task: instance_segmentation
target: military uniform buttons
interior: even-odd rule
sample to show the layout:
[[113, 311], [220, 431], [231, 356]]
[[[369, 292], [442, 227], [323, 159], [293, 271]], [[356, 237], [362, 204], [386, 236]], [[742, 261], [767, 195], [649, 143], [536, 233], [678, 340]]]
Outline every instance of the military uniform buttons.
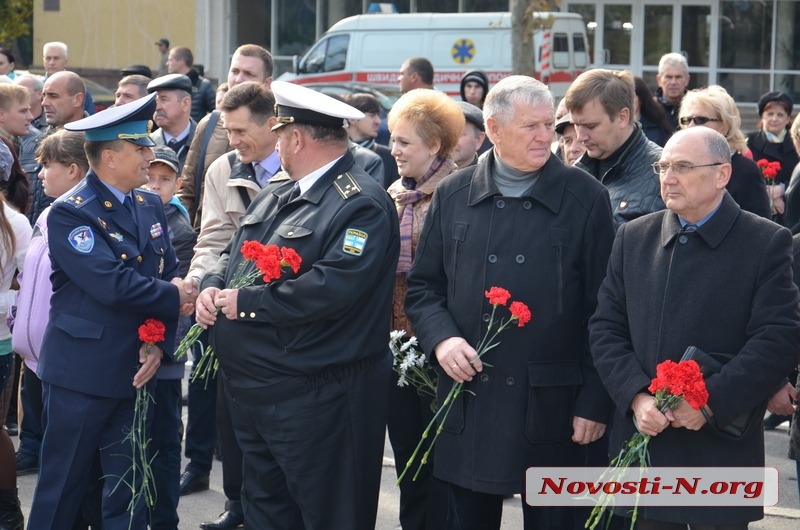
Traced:
[[497, 262], [497, 256], [493, 254], [492, 254], [488, 256], [488, 261], [493, 264]]
[[256, 316], [255, 312], [251, 312], [250, 314], [250, 318], [255, 318]]
[[682, 236], [679, 236], [678, 241], [682, 244], [686, 244], [688, 241], [688, 236], [684, 235], [680, 235]]
[[142, 256], [138, 256], [137, 258], [137, 262], [140, 263], [144, 260], [143, 259]]
[[245, 312], [240, 312], [239, 316], [241, 317], [239, 318], [244, 318], [246, 316]]
[[489, 313], [484, 313], [482, 317], [483, 321], [488, 323], [491, 317]]
[[525, 258], [524, 255], [517, 255], [515, 259], [518, 264], [521, 264], [525, 262]]
[[481, 382], [488, 382], [489, 378], [489, 375], [487, 374], [481, 374], [480, 379]]
[[509, 386], [514, 386], [515, 384], [515, 379], [512, 377], [508, 377], [506, 380], [506, 384]]
[[292, 231], [290, 231], [286, 234], [289, 236], [293, 236], [294, 232]]
[[525, 201], [523, 204], [523, 208], [527, 210], [531, 209], [532, 208], [532, 204], [531, 201]]
[[501, 209], [505, 207], [505, 201], [501, 199], [496, 201], [496, 206]]
[[127, 255], [123, 253], [120, 257], [122, 260], [126, 260], [127, 259]]

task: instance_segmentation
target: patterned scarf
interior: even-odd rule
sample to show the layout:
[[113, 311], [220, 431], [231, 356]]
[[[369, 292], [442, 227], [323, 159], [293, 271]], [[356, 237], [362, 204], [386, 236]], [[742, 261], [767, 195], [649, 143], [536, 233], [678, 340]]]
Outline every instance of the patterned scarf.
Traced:
[[764, 132], [765, 136], [770, 143], [782, 143], [784, 140], [787, 131], [784, 129], [777, 135], [768, 131], [766, 128], [762, 128], [763, 132]]
[[416, 190], [416, 187], [421, 185], [427, 181], [439, 168], [445, 160], [445, 157], [437, 156], [424, 176], [417, 181], [413, 179], [404, 177], [401, 180], [402, 184], [406, 191], [398, 193], [394, 201], [401, 207], [398, 213], [400, 220], [400, 253], [397, 268], [397, 275], [405, 276], [409, 273], [412, 262], [412, 252], [413, 212], [414, 204], [426, 196], [423, 192]]

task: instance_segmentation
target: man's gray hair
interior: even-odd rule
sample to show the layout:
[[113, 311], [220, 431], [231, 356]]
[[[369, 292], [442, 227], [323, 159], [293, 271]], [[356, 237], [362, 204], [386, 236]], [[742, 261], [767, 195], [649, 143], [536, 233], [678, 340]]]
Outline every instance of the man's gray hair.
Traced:
[[31, 80], [35, 91], [39, 92], [43, 91], [44, 80], [41, 76], [27, 73], [29, 74], [25, 74], [17, 75], [13, 81], [17, 84], [23, 84], [19, 81], [27, 80]]
[[546, 104], [554, 109], [554, 100], [552, 94], [546, 85], [531, 77], [520, 75], [513, 75], [503, 79], [493, 86], [487, 95], [483, 108], [484, 122], [491, 116], [503, 124], [508, 123], [513, 116], [515, 102], [533, 106], [539, 106]]
[[43, 55], [46, 55], [48, 48], [54, 48], [62, 52], [62, 53], [65, 58], [68, 57], [68, 49], [66, 44], [62, 42], [58, 41], [54, 41], [52, 42], [48, 42], [43, 45]]
[[661, 75], [665, 67], [670, 66], [677, 66], [681, 67], [687, 76], [689, 73], [689, 66], [686, 57], [680, 53], [668, 53], [663, 55], [659, 61], [658, 68], [658, 74]]

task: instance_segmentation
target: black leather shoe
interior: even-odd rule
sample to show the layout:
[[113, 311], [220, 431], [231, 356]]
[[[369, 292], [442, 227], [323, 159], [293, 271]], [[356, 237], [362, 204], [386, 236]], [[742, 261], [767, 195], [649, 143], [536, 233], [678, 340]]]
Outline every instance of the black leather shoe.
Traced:
[[200, 528], [204, 530], [229, 530], [242, 528], [244, 522], [243, 515], [230, 511], [226, 511], [220, 514], [219, 518], [213, 521], [205, 522], [200, 524]]
[[180, 495], [182, 496], [201, 491], [208, 490], [209, 488], [209, 476], [192, 470], [187, 470], [181, 475], [180, 482]]
[[38, 457], [24, 453], [16, 453], [16, 466], [17, 476], [22, 476], [37, 473], [38, 471]]

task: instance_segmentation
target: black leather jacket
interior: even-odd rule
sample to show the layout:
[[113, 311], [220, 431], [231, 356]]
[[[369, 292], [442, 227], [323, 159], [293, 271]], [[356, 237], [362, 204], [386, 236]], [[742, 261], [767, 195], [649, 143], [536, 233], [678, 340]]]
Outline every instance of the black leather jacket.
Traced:
[[660, 195], [659, 177], [653, 172], [651, 165], [660, 159], [662, 148], [647, 139], [638, 123], [632, 139], [619, 155], [617, 161], [605, 174], [600, 175], [600, 161], [592, 158], [586, 153], [577, 161], [575, 165], [593, 175], [608, 189], [615, 223], [617, 227], [626, 222], [650, 213], [664, 209], [665, 205]]

